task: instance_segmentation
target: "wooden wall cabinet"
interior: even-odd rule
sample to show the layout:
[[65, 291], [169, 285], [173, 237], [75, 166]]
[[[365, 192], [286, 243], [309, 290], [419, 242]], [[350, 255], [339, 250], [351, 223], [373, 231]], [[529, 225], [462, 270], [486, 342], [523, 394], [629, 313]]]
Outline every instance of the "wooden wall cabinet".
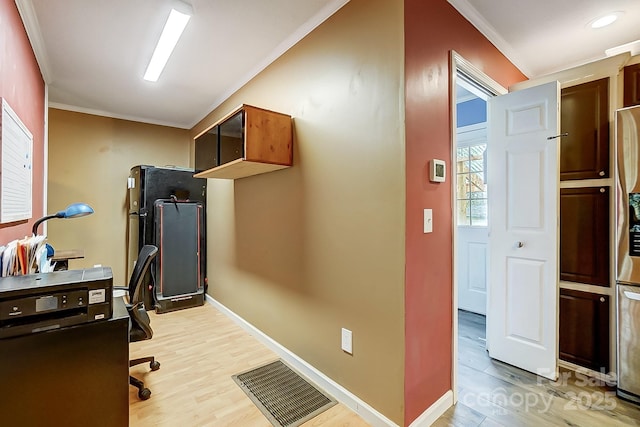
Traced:
[[624, 67], [624, 78], [623, 85], [624, 83], [623, 96], [623, 106], [628, 107], [636, 105], [640, 105], [640, 64], [635, 64]]
[[560, 280], [603, 286], [610, 286], [610, 229], [609, 225], [610, 215], [610, 187], [588, 187], [584, 188], [564, 188], [560, 190]]
[[609, 97], [608, 92], [609, 78], [593, 81], [562, 89], [561, 94], [561, 132], [569, 135], [561, 139], [560, 172], [560, 180], [591, 179], [606, 178], [610, 176], [609, 165]]
[[293, 156], [293, 143], [292, 120], [289, 115], [275, 112], [244, 104], [228, 114], [195, 139], [195, 156], [196, 172], [195, 177], [202, 178], [215, 178], [236, 179], [286, 168], [292, 166]]
[[559, 352], [560, 359], [598, 371], [602, 369], [606, 372], [610, 372], [610, 359], [609, 355], [610, 341], [610, 296], [567, 289], [560, 289]]

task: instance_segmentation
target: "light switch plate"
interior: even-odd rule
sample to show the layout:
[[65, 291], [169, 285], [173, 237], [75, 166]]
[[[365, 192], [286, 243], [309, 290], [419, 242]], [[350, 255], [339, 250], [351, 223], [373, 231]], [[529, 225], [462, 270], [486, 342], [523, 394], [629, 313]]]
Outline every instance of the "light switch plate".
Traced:
[[433, 227], [432, 220], [433, 220], [432, 215], [432, 209], [424, 209], [424, 233], [430, 233], [433, 231]]
[[342, 350], [350, 354], [352, 354], [352, 331], [348, 330], [349, 329], [342, 328], [341, 337], [341, 346]]

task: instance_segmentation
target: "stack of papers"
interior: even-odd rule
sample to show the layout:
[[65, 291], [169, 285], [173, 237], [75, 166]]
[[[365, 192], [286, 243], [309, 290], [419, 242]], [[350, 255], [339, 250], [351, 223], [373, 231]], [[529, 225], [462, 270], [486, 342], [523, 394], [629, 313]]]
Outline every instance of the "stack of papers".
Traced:
[[17, 275], [22, 275], [48, 272], [54, 270], [49, 260], [47, 259], [46, 240], [45, 236], [38, 235], [10, 242], [5, 246], [0, 246], [0, 273], [2, 277]]

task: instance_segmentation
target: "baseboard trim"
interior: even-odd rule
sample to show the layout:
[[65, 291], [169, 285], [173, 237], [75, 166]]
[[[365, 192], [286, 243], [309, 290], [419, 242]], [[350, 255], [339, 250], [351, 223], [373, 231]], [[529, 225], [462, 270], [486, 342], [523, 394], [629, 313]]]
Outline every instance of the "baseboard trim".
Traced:
[[583, 375], [594, 378], [607, 384], [613, 386], [615, 386], [617, 382], [616, 374], [614, 372], [606, 373], [601, 372], [597, 371], [575, 364], [571, 362], [559, 359], [558, 361], [558, 365], [565, 368], [576, 372]]
[[411, 427], [427, 427], [431, 425], [451, 407], [454, 402], [452, 390], [449, 390], [444, 394], [408, 426]]
[[334, 381], [298, 356], [280, 344], [234, 312], [206, 293], [206, 301], [228, 317], [266, 346], [277, 354], [292, 367], [332, 395], [336, 400], [345, 405], [355, 412], [374, 427], [397, 427], [399, 426], [352, 393]]

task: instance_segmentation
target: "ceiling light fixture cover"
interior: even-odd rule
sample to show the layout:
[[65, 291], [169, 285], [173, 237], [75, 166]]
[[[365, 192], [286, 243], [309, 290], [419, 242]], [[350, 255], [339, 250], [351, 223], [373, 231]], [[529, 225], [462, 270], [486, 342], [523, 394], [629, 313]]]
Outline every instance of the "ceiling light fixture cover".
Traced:
[[616, 21], [622, 14], [622, 12], [614, 12], [600, 17], [590, 22], [591, 28], [595, 29], [602, 28], [606, 26], [610, 25]]
[[193, 12], [189, 5], [182, 3], [179, 11], [174, 7], [171, 11], [162, 32], [144, 76], [144, 80], [155, 82], [157, 81], [186, 26]]

